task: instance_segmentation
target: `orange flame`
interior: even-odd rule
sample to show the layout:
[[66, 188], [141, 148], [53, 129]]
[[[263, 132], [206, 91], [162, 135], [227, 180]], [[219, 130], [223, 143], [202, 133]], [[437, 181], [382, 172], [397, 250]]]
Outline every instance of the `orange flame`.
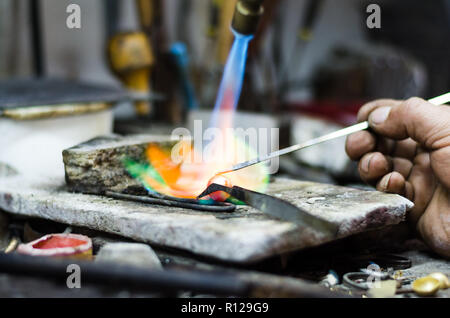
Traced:
[[[209, 152], [201, 154], [209, 158], [202, 158], [197, 150], [193, 148], [191, 141], [181, 141], [172, 149], [163, 148], [156, 144], [150, 144], [147, 149], [146, 156], [151, 168], [156, 174], [145, 172], [135, 175], [149, 189], [165, 195], [181, 198], [196, 198], [207, 186], [209, 181], [220, 172], [239, 162], [243, 159], [247, 160], [257, 156], [246, 144], [235, 137], [231, 131], [223, 128], [231, 123], [231, 118], [223, 118], [221, 130], [222, 137], [215, 140], [208, 146]], [[234, 185], [238, 185], [254, 191], [264, 192], [268, 181], [268, 168], [264, 165], [257, 165], [239, 171], [226, 174], [226, 178]], [[173, 159], [174, 153], [180, 155], [176, 163]], [[198, 158], [203, 159], [197, 163]]]

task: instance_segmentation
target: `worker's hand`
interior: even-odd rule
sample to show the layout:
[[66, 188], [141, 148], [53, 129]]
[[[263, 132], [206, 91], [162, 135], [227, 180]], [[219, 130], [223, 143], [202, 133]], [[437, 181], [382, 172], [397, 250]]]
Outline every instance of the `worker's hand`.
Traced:
[[415, 206], [407, 216], [425, 242], [436, 252], [446, 257], [450, 257], [450, 106], [436, 106], [418, 98], [413, 98], [406, 101], [386, 100], [380, 100], [369, 103], [362, 107], [358, 115], [359, 122], [368, 120], [374, 133], [367, 131], [358, 132], [348, 137], [346, 145], [346, 151], [352, 160], [359, 160], [359, 172], [363, 180], [375, 186], [380, 191], [399, 194], [404, 196], [414, 202]]

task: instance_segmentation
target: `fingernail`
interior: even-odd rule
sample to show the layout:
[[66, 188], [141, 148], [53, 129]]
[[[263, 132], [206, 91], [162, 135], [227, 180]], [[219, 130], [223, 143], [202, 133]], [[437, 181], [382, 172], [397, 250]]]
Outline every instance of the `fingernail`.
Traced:
[[369, 117], [369, 122], [375, 125], [377, 125], [381, 124], [386, 121], [386, 120], [388, 117], [391, 110], [391, 107], [381, 107], [383, 108], [379, 108], [372, 112], [370, 116]]
[[384, 191], [387, 190], [392, 174], [388, 174], [390, 175], [385, 176], [381, 181], [380, 185], [382, 190]]
[[374, 155], [372, 154], [371, 156], [366, 159], [363, 163], [361, 169], [362, 167], [363, 172], [367, 174], [369, 172], [370, 162]]

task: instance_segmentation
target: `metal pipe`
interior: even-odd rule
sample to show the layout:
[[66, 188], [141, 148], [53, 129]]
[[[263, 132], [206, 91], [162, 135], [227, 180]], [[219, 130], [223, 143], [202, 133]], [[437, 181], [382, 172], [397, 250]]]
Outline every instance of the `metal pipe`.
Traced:
[[232, 23], [232, 29], [237, 32], [244, 35], [250, 35], [255, 33], [258, 27], [260, 19], [264, 12], [263, 4], [264, 0], [239, 0], [236, 5], [235, 11]]
[[67, 270], [68, 265], [73, 264], [79, 264], [82, 274], [81, 278], [83, 282], [110, 286], [114, 286], [122, 288], [126, 287], [155, 292], [171, 295], [175, 292], [188, 291], [213, 295], [228, 296], [248, 296], [250, 292], [250, 288], [249, 284], [240, 280], [235, 276], [223, 273], [213, 273], [196, 271], [162, 270], [149, 270], [130, 266], [118, 265], [111, 263], [97, 263], [75, 260], [59, 260], [41, 257], [35, 257], [16, 254], [0, 254], [0, 273], [5, 273], [38, 277], [46, 279], [50, 278], [65, 279], [68, 277]]

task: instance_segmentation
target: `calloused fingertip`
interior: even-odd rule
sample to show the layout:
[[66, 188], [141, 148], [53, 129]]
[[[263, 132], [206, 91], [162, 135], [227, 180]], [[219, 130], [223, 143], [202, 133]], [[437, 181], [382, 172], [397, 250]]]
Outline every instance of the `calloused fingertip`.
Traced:
[[360, 172], [363, 177], [368, 180], [377, 180], [381, 178], [391, 172], [392, 172], [392, 157], [386, 156], [379, 152], [374, 152], [364, 155], [360, 162]]
[[368, 153], [362, 157], [359, 163], [359, 167], [360, 173], [362, 177], [367, 177], [370, 171], [370, 163], [372, 159], [375, 154], [373, 153]]
[[388, 174], [381, 178], [377, 185], [377, 190], [382, 192], [393, 193], [401, 195], [404, 195], [405, 191], [405, 185], [406, 181], [402, 175], [397, 172], [392, 172]]

